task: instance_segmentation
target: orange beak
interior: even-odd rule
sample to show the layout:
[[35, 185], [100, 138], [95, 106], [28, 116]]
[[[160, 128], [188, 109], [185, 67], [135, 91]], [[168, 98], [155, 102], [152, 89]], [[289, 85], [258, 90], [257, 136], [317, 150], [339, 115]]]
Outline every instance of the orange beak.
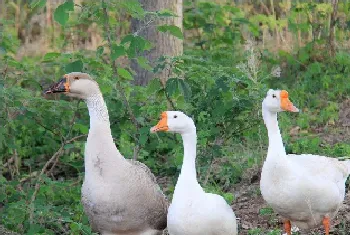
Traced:
[[299, 109], [293, 105], [293, 103], [289, 100], [288, 96], [288, 92], [286, 90], [282, 90], [280, 93], [281, 104], [280, 104], [282, 109], [286, 111], [295, 112], [299, 112]]
[[159, 120], [158, 124], [150, 129], [151, 133], [154, 133], [160, 131], [168, 131], [169, 129], [167, 123], [167, 114], [166, 112], [162, 112], [160, 122]]

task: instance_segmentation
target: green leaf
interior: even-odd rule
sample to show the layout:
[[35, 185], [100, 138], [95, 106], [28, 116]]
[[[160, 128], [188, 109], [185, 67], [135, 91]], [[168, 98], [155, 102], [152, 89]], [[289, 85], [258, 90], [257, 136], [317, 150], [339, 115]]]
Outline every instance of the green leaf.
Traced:
[[155, 78], [156, 79], [153, 79], [149, 82], [147, 86], [148, 90], [148, 92], [153, 93], [159, 91], [162, 87], [161, 88], [161, 83], [159, 79]]
[[64, 147], [64, 149], [69, 149], [74, 148], [74, 144], [66, 144]]
[[11, 219], [13, 223], [18, 224], [23, 224], [23, 223], [25, 220], [25, 215], [24, 211], [20, 208], [16, 206], [13, 206], [11, 209], [11, 217], [12, 217]]
[[121, 44], [126, 44], [127, 42], [131, 42], [133, 40], [134, 36], [131, 34], [127, 34], [129, 35], [124, 36], [122, 40], [121, 39]]
[[74, 129], [75, 129], [79, 130], [82, 134], [88, 134], [89, 129], [88, 126], [78, 123], [76, 125], [75, 123]]
[[226, 81], [222, 78], [219, 78], [215, 80], [216, 86], [224, 92], [229, 91], [230, 88], [229, 88], [225, 82]]
[[234, 195], [231, 193], [224, 193], [223, 196], [226, 201], [229, 205], [233, 202], [234, 198]]
[[47, 1], [48, 0], [34, 0], [36, 1], [32, 1], [30, 5], [31, 10], [32, 9], [36, 7], [41, 8], [45, 6]]
[[133, 80], [133, 78], [129, 71], [125, 70], [127, 69], [122, 68], [118, 68], [117, 71], [118, 75], [128, 80]]
[[191, 89], [188, 83], [184, 80], [182, 79], [172, 78], [168, 80], [167, 81], [166, 86], [166, 90], [170, 96], [179, 90], [187, 101], [190, 99], [191, 95]]
[[114, 61], [115, 60], [121, 56], [125, 55], [126, 53], [125, 54], [125, 50], [124, 46], [120, 46], [113, 44], [112, 47], [111, 55], [111, 59]]
[[70, 223], [70, 229], [75, 232], [79, 231], [80, 229], [80, 227], [78, 223], [74, 222], [72, 223]]
[[150, 131], [149, 132], [149, 127], [143, 127], [140, 129], [140, 133], [139, 142], [142, 146], [143, 145], [147, 142]]
[[172, 79], [168, 79], [166, 83], [166, 90], [167, 92], [170, 96], [176, 92], [179, 88], [179, 86], [178, 79], [174, 78], [170, 78]]
[[54, 52], [48, 52], [50, 53], [46, 53], [44, 56], [42, 60], [44, 61], [42, 62], [46, 62], [51, 61], [56, 58], [60, 56], [61, 54], [62, 53]]
[[[126, 51], [129, 57], [130, 58], [134, 58], [137, 54], [138, 52], [142, 52], [146, 50], [150, 50], [152, 47], [151, 43], [140, 36], [129, 34], [130, 35], [126, 35], [121, 41], [121, 43], [123, 46], [124, 44], [127, 49], [127, 50]], [[129, 42], [129, 45], [128, 49], [127, 46], [127, 45]]]
[[25, 79], [20, 82], [20, 83], [22, 87], [33, 87], [33, 88], [41, 90], [41, 84], [37, 81], [33, 79]]
[[104, 47], [102, 46], [98, 46], [97, 50], [96, 51], [96, 56], [98, 57], [102, 56], [102, 55], [104, 51]]
[[130, 58], [134, 58], [136, 55], [138, 51], [143, 51], [145, 47], [145, 41], [142, 37], [138, 36], [136, 36], [131, 40], [128, 51], [128, 55]]
[[140, 56], [136, 58], [137, 61], [141, 68], [142, 68], [146, 70], [151, 71], [152, 69], [152, 68], [148, 63], [147, 59], [144, 57]]
[[260, 215], [268, 215], [273, 214], [273, 209], [271, 208], [261, 208], [259, 212]]
[[12, 59], [9, 59], [7, 63], [9, 64], [7, 65], [14, 67], [18, 69], [22, 68], [23, 66], [21, 63], [11, 58]]
[[30, 224], [30, 227], [27, 233], [25, 234], [30, 235], [34, 235], [40, 233], [44, 231], [44, 228], [42, 227], [38, 224]]
[[160, 17], [178, 17], [176, 14], [168, 9], [164, 9], [162, 10], [157, 12], [157, 15]]
[[56, 8], [54, 12], [54, 20], [56, 21], [63, 26], [68, 22], [69, 18], [69, 11], [74, 11], [74, 4], [72, 0], [69, 0], [67, 1]]
[[298, 59], [299, 59], [301, 63], [303, 63], [307, 62], [307, 61], [309, 58], [309, 54], [306, 50], [302, 50], [299, 52]]
[[73, 72], [81, 72], [83, 68], [83, 62], [80, 60], [76, 60], [78, 61], [75, 61], [66, 65], [65, 67], [65, 71], [68, 73]]
[[1, 203], [5, 201], [6, 197], [6, 194], [5, 193], [1, 193], [0, 196], [0, 201]]
[[104, 93], [110, 93], [112, 90], [112, 86], [109, 84], [101, 84], [100, 87], [101, 92]]
[[134, 18], [141, 18], [145, 15], [145, 11], [142, 7], [141, 3], [137, 0], [129, 0], [127, 1], [121, 1], [120, 3], [124, 4], [123, 5], [123, 6], [127, 12], [128, 13]]
[[191, 95], [191, 89], [189, 85], [186, 81], [182, 79], [178, 79], [178, 82], [180, 86], [182, 93], [184, 96], [185, 100], [189, 101], [188, 100], [190, 99]]
[[157, 27], [158, 29], [158, 31], [163, 32], [168, 32], [172, 35], [180, 39], [184, 39], [184, 38], [183, 34], [180, 28], [174, 25], [162, 25]]

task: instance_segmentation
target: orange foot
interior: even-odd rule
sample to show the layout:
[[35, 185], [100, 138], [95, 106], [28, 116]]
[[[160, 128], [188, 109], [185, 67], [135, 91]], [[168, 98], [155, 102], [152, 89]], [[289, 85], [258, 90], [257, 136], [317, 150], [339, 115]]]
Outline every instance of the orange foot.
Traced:
[[328, 235], [329, 235], [330, 227], [330, 221], [329, 217], [326, 216], [325, 218], [324, 216], [323, 223], [325, 230], [325, 234]]
[[287, 235], [291, 235], [291, 224], [290, 220], [285, 220], [284, 223], [284, 228], [287, 233]]

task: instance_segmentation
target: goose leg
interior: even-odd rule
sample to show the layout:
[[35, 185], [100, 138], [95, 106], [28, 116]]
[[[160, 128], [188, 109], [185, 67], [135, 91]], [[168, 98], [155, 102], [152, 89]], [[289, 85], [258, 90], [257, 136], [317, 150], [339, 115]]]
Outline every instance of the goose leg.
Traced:
[[324, 216], [323, 223], [325, 231], [325, 234], [328, 235], [329, 235], [330, 227], [330, 221], [329, 217], [326, 216], [325, 218]]
[[290, 220], [285, 220], [284, 223], [284, 228], [287, 233], [287, 235], [291, 235], [291, 224]]

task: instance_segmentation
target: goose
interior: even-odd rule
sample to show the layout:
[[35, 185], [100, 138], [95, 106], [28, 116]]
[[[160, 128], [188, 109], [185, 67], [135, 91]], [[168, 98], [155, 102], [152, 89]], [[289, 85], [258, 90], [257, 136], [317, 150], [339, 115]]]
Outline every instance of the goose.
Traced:
[[126, 160], [115, 146], [111, 133], [108, 111], [97, 82], [92, 79], [89, 74], [77, 72], [65, 74], [59, 82], [53, 85], [45, 91], [46, 94], [62, 92], [68, 96], [83, 99], [87, 105], [90, 118], [90, 127], [85, 148], [84, 160], [85, 170], [85, 175], [82, 187], [82, 202], [85, 212], [88, 216], [93, 231], [99, 232], [103, 235], [115, 234], [122, 235], [156, 235], [161, 234], [166, 227], [166, 220], [168, 204], [167, 200], [157, 184], [154, 176], [148, 167], [138, 161]]
[[157, 125], [151, 128], [152, 133], [160, 131], [167, 131], [181, 134], [184, 148], [184, 155], [182, 168], [176, 184], [172, 202], [169, 207], [167, 218], [168, 229], [169, 235], [237, 235], [236, 218], [232, 209], [221, 196], [210, 193], [206, 193], [197, 181], [196, 176], [196, 168], [195, 164], [196, 154], [196, 142], [197, 144], [196, 128], [193, 120], [182, 112], [178, 111], [166, 111], [161, 114], [161, 118]]
[[298, 112], [298, 110], [289, 99], [287, 90], [274, 90], [270, 89], [262, 103], [262, 116], [268, 132], [268, 138], [269, 142], [267, 156], [262, 169], [260, 185], [261, 192], [264, 199], [284, 220], [284, 228], [288, 235], [291, 235], [291, 224], [295, 225], [301, 229], [311, 229], [323, 225], [325, 230], [326, 235], [329, 235], [330, 225], [330, 221], [334, 218], [343, 202], [345, 195], [345, 182], [350, 173], [350, 161], [340, 161], [334, 158], [309, 154], [295, 155], [293, 154], [287, 155], [284, 148], [277, 118], [277, 113], [283, 111]]

